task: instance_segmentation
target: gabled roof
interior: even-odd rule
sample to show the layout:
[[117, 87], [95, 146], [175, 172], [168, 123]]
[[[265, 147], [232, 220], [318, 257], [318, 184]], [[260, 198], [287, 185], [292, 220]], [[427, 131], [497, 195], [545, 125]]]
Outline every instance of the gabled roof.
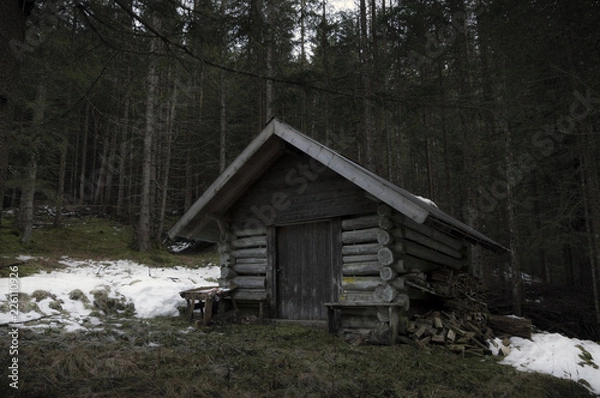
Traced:
[[248, 145], [236, 159], [214, 182], [174, 225], [168, 233], [171, 239], [179, 236], [194, 239], [214, 241], [220, 235], [217, 223], [212, 221], [220, 218], [244, 193], [284, 152], [286, 145], [290, 145], [326, 166], [381, 201], [407, 217], [420, 224], [426, 221], [443, 225], [474, 243], [495, 251], [508, 251], [503, 246], [405, 190], [395, 185], [338, 153], [301, 133], [277, 119], [272, 119], [263, 131]]

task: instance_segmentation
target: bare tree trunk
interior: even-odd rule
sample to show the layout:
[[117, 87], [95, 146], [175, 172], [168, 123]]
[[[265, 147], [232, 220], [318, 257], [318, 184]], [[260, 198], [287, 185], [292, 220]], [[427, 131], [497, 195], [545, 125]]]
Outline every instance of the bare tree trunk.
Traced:
[[126, 177], [127, 173], [125, 172], [126, 168], [126, 160], [128, 152], [128, 139], [127, 141], [129, 126], [129, 110], [131, 101], [129, 91], [128, 91], [125, 96], [123, 123], [121, 130], [121, 140], [119, 148], [119, 163], [118, 167], [119, 173], [119, 177], [117, 199], [117, 216], [120, 217], [123, 215], [124, 205], [125, 198], [124, 197]]
[[38, 156], [35, 145], [35, 136], [42, 134], [41, 130], [44, 117], [46, 102], [47, 90], [44, 82], [41, 82], [38, 86], [36, 97], [33, 119], [33, 132], [34, 136], [32, 140], [33, 144], [30, 148], [29, 161], [22, 191], [19, 215], [20, 219], [19, 226], [21, 234], [21, 241], [26, 244], [30, 243], [32, 234], [34, 209], [34, 203], [36, 188], [36, 184], [38, 165]]
[[89, 119], [90, 107], [88, 102], [85, 108], [85, 112], [83, 134], [82, 152], [81, 159], [81, 166], [79, 184], [79, 203], [82, 204], [84, 203], [86, 183], [86, 173], [87, 153], [89, 126]]
[[[591, 276], [594, 305], [597, 325], [600, 327], [600, 288], [599, 284], [600, 264], [600, 185], [598, 181], [597, 168], [596, 164], [597, 160], [593, 143], [584, 131], [580, 138], [580, 154], [582, 194], [585, 214]], [[592, 137], [592, 141], [597, 137]]]
[[177, 98], [178, 94], [177, 87], [177, 81], [174, 85], [171, 102], [171, 106], [168, 112], [165, 135], [166, 142], [163, 151], [164, 159], [162, 181], [162, 189], [159, 213], [159, 220], [156, 235], [157, 240], [160, 241], [162, 237], [162, 233], [164, 226], [165, 217], [168, 198], [169, 179], [171, 159], [171, 152], [174, 135], [174, 124], [177, 105]]
[[57, 194], [56, 205], [56, 212], [54, 220], [54, 228], [62, 228], [62, 219], [64, 196], [65, 186], [66, 168], [67, 164], [68, 142], [66, 135], [62, 136], [62, 141], [60, 145], [60, 162], [59, 169]]
[[522, 276], [520, 260], [518, 223], [516, 207], [516, 196], [514, 190], [515, 186], [514, 179], [516, 167], [514, 159], [514, 154], [512, 146], [512, 133], [504, 115], [502, 121], [505, 134], [505, 165], [506, 169], [507, 211], [509, 231], [509, 242], [511, 265], [510, 264], [512, 287], [512, 297], [513, 311], [515, 315], [520, 316], [522, 312]]
[[266, 33], [266, 69], [267, 75], [265, 95], [265, 103], [266, 107], [265, 118], [265, 122], [270, 121], [273, 117], [273, 108], [272, 108], [274, 99], [273, 86], [273, 61], [274, 31], [272, 27], [272, 21], [274, 8], [273, 7], [273, 0], [267, 0], [266, 18], [268, 29]]
[[[151, 246], [152, 206], [152, 200], [151, 189], [153, 169], [152, 164], [154, 158], [153, 153], [153, 139], [155, 134], [156, 114], [155, 116], [159, 76], [158, 75], [157, 62], [155, 54], [159, 46], [159, 38], [155, 37], [151, 41], [151, 56], [147, 78], [147, 98], [144, 135], [142, 173], [142, 183], [140, 201], [140, 211], [137, 235], [137, 240], [138, 250], [142, 252], [146, 252], [150, 250]], [[152, 26], [159, 29], [161, 20], [156, 16], [152, 16]]]
[[373, 117], [373, 105], [371, 97], [372, 91], [370, 71], [371, 61], [370, 63], [371, 56], [368, 44], [367, 11], [365, 0], [360, 0], [360, 56], [362, 68], [361, 68], [363, 91], [364, 98], [363, 103], [364, 108], [363, 113], [364, 128], [365, 148], [364, 152], [366, 159], [366, 167], [376, 172], [375, 149], [375, 129]]
[[227, 109], [226, 92], [227, 90], [226, 85], [225, 72], [221, 70], [220, 75], [220, 131], [219, 170], [221, 174], [224, 171], [227, 165]]
[[0, 1], [0, 100], [0, 222], [1, 224], [6, 182], [8, 171], [9, 137], [12, 129], [14, 101], [17, 91], [17, 86], [20, 64], [20, 55], [18, 51], [24, 43], [25, 23], [25, 15], [17, 0], [7, 1]]

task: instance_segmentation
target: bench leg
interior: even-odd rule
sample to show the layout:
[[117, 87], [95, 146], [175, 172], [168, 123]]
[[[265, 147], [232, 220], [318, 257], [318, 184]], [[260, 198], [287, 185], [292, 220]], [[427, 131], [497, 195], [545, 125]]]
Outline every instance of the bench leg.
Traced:
[[391, 332], [390, 339], [390, 345], [395, 345], [397, 341], [398, 335], [399, 314], [398, 307], [392, 306], [388, 308], [390, 309], [389, 310], [390, 334]]
[[209, 324], [212, 317], [212, 298], [208, 297], [205, 301], [204, 307], [204, 314], [202, 326], [206, 326]]

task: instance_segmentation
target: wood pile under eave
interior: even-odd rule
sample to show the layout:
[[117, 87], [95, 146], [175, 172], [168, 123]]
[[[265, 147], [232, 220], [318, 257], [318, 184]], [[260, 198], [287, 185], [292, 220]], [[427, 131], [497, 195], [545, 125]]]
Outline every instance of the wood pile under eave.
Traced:
[[493, 317], [496, 326], [503, 325], [507, 322], [521, 332], [522, 336], [531, 338], [531, 324], [530, 320], [494, 315], [487, 315], [481, 312], [475, 312], [458, 314], [454, 312], [438, 311], [430, 311], [425, 314], [415, 315], [408, 321], [407, 330], [407, 337], [401, 338], [402, 341], [423, 347], [436, 345], [444, 347], [451, 351], [468, 355], [492, 355], [492, 350], [489, 344], [494, 345], [499, 355], [508, 355], [510, 342], [508, 338], [512, 334], [507, 334], [502, 330], [496, 334], [488, 322], [488, 317]]

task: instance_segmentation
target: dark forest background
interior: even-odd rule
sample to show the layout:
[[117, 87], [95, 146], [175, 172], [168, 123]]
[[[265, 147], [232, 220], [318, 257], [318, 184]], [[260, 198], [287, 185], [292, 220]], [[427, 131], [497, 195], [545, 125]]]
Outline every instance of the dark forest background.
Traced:
[[17, 207], [22, 241], [30, 241], [35, 205], [56, 206], [55, 228], [61, 227], [64, 213], [83, 207], [136, 226], [135, 246], [144, 252], [160, 245], [171, 225], [272, 118], [277, 117], [412, 192], [432, 199], [440, 208], [509, 247], [512, 254], [500, 256], [475, 249], [472, 260], [488, 291], [491, 308], [531, 316], [536, 324], [584, 337], [599, 338], [600, 196], [599, 174], [600, 134], [600, 0], [356, 0], [353, 9], [337, 13], [326, 0], [3, 0], [0, 9], [0, 60], [0, 189], [5, 209]]

